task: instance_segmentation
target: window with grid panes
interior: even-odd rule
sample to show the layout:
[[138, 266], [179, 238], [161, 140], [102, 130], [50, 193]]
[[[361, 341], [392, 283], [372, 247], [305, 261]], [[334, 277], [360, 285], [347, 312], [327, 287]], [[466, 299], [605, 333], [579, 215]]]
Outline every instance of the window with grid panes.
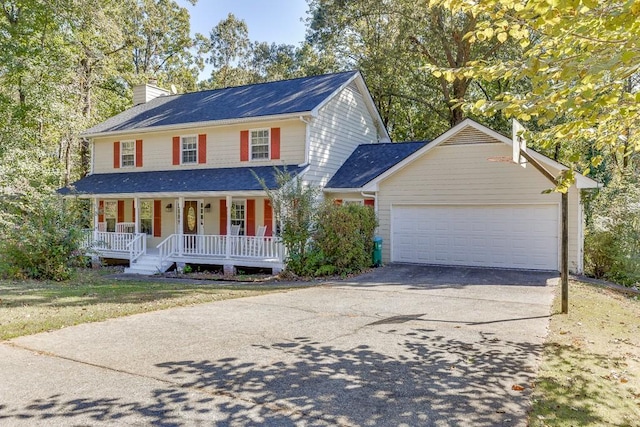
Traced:
[[182, 164], [197, 163], [197, 140], [196, 136], [190, 136], [181, 138], [182, 142]]
[[245, 232], [245, 201], [233, 201], [231, 208], [231, 225], [240, 225], [240, 230], [239, 234], [244, 236]]
[[121, 141], [121, 163], [122, 167], [135, 167], [135, 141]]
[[251, 160], [269, 160], [269, 129], [262, 129], [260, 130], [251, 130], [251, 139], [250, 143], [251, 149]]

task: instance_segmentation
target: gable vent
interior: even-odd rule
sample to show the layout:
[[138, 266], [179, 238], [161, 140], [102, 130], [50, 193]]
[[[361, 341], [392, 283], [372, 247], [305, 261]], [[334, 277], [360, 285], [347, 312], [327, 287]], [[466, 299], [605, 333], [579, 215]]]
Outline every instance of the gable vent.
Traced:
[[467, 127], [449, 138], [449, 139], [442, 143], [442, 145], [456, 145], [477, 144], [496, 143], [500, 143], [500, 141], [490, 136], [471, 127]]

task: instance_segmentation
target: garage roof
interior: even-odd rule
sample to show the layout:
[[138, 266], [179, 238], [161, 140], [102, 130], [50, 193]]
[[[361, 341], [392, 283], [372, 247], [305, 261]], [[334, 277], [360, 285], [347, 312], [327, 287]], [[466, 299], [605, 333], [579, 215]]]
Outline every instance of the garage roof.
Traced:
[[330, 180], [326, 187], [328, 189], [352, 189], [361, 187], [420, 149], [429, 143], [426, 141], [420, 141], [416, 142], [365, 144], [358, 146], [352, 154]]

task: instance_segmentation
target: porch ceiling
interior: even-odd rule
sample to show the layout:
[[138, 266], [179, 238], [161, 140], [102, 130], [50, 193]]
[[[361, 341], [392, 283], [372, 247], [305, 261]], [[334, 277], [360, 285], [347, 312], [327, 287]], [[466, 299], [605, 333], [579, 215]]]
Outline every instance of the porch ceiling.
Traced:
[[59, 189], [58, 192], [63, 195], [93, 196], [97, 195], [112, 196], [143, 196], [156, 197], [182, 195], [188, 196], [209, 195], [219, 195], [244, 193], [249, 194], [262, 194], [263, 189], [258, 179], [263, 180], [268, 188], [273, 189], [277, 188], [275, 169], [288, 171], [292, 176], [296, 176], [304, 171], [306, 166], [290, 165], [275, 167], [271, 166], [199, 169], [98, 174], [88, 176], [65, 188]]

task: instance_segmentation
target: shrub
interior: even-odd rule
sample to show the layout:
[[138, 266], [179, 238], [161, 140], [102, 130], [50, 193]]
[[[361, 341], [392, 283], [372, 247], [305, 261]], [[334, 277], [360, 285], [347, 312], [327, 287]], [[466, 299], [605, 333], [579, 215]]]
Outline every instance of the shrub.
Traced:
[[75, 266], [80, 265], [84, 259], [80, 246], [82, 235], [79, 218], [79, 210], [75, 209], [73, 201], [64, 201], [57, 197], [49, 196], [35, 196], [31, 195], [3, 204], [7, 214], [1, 231], [0, 250], [0, 274], [6, 277], [21, 279], [23, 278], [46, 279], [61, 281], [69, 278]]
[[356, 204], [338, 205], [328, 202], [320, 210], [318, 216], [317, 230], [314, 236], [313, 243], [314, 251], [319, 254], [315, 268], [315, 275], [338, 274], [343, 275], [360, 272], [372, 264], [373, 239], [377, 223], [374, 210], [369, 207]]
[[623, 177], [610, 182], [608, 186], [600, 192], [590, 206], [591, 212], [591, 219], [588, 225], [585, 237], [585, 272], [598, 278], [605, 278], [626, 285], [632, 285], [640, 282], [640, 186], [635, 177]]

